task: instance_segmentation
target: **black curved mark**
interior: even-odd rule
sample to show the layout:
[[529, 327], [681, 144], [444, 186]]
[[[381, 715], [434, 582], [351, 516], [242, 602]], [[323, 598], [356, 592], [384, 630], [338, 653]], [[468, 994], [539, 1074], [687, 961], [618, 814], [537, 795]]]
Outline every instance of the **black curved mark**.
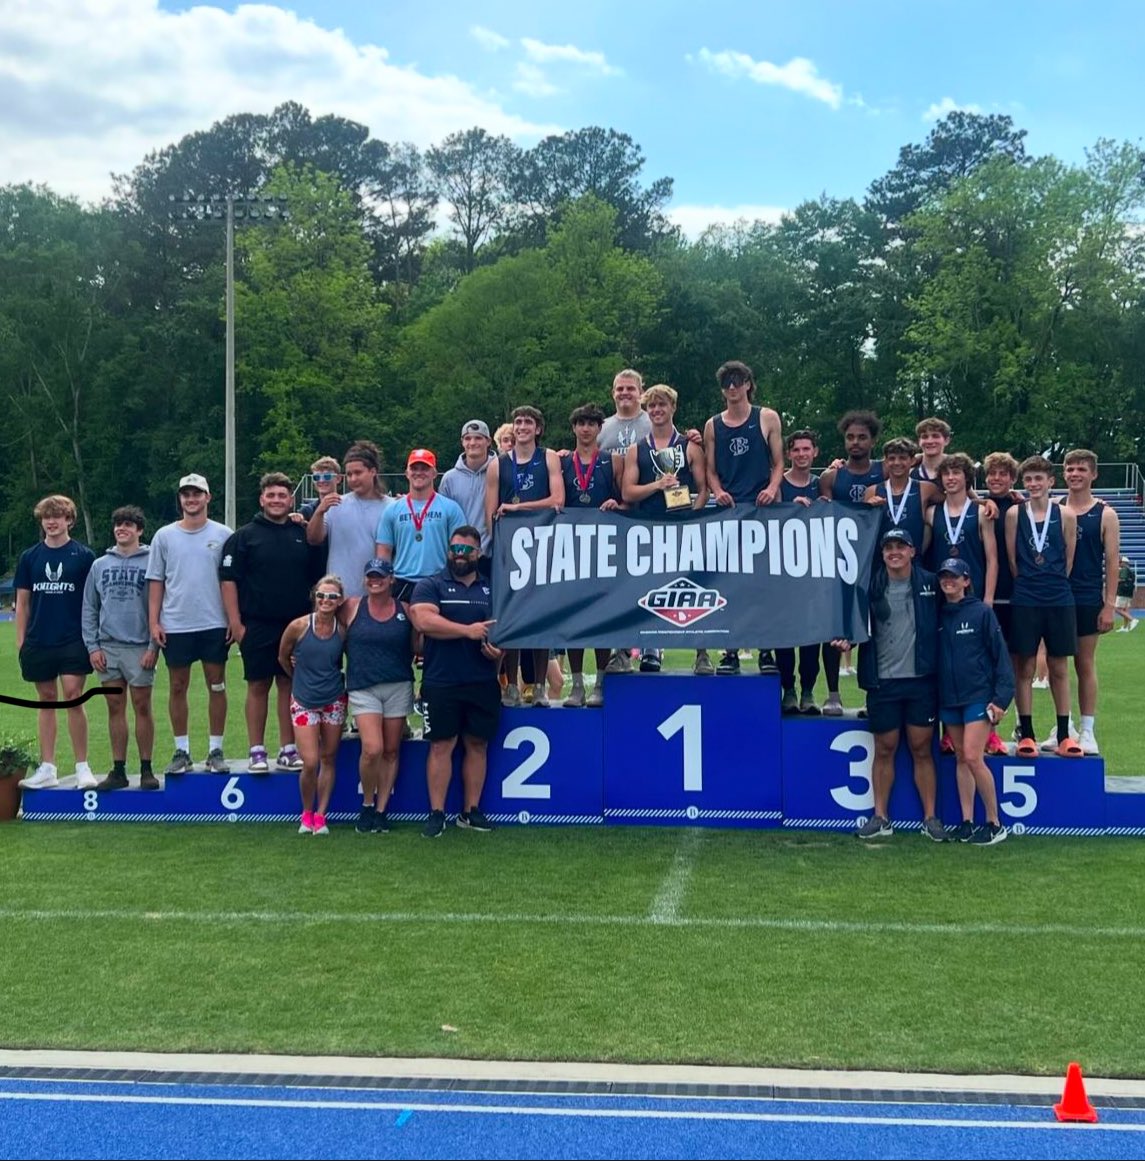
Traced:
[[0, 695], [0, 704], [4, 704], [33, 709], [68, 709], [78, 707], [94, 697], [103, 696], [123, 695], [126, 690], [122, 687], [100, 687], [89, 690], [77, 698], [58, 701], [39, 701]]

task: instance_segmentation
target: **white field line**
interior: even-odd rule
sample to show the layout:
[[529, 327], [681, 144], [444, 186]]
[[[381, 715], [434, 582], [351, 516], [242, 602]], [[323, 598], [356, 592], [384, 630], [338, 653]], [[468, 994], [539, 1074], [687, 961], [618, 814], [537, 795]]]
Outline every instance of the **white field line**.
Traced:
[[954, 1118], [747, 1112], [708, 1110], [576, 1108], [518, 1105], [445, 1104], [392, 1101], [314, 1100], [154, 1096], [111, 1094], [0, 1092], [0, 1100], [50, 1102], [291, 1109], [325, 1111], [377, 1111], [485, 1115], [499, 1115], [633, 1120], [758, 1122], [763, 1123], [847, 1124], [881, 1126], [996, 1129], [1145, 1133], [1145, 1123], [1101, 1123], [1084, 1127], [1053, 1121], [1021, 1121], [994, 1119], [958, 1119]]
[[679, 921], [684, 897], [691, 879], [695, 860], [704, 832], [700, 827], [683, 831], [671, 864], [650, 908], [649, 921], [655, 924], [670, 924]]
[[681, 916], [656, 920], [649, 915], [622, 915], [563, 913], [403, 912], [322, 912], [251, 910], [218, 911], [55, 908], [0, 908], [0, 920], [35, 922], [118, 922], [214, 924], [264, 923], [269, 924], [412, 924], [597, 926], [735, 930], [773, 930], [809, 934], [956, 936], [1018, 936], [1145, 940], [1145, 926], [1092, 926], [1068, 924], [1014, 924], [1006, 922], [932, 922], [881, 920], [861, 921], [783, 917], [707, 917]]

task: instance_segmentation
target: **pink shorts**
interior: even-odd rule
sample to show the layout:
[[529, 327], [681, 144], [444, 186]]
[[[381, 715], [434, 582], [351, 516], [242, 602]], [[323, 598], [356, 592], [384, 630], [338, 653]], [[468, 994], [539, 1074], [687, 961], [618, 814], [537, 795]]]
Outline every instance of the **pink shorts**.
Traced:
[[347, 696], [343, 696], [335, 702], [317, 709], [312, 709], [301, 706], [295, 699], [291, 698], [290, 709], [293, 725], [304, 727], [309, 726], [332, 725], [342, 726], [345, 722], [348, 702]]

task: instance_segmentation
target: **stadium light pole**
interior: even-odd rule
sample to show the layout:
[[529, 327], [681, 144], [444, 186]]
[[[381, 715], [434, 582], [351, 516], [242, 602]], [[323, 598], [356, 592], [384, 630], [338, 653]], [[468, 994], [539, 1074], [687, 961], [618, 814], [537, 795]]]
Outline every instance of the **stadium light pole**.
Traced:
[[279, 197], [236, 197], [232, 195], [197, 195], [190, 193], [181, 196], [169, 195], [169, 218], [198, 221], [225, 220], [226, 247], [225, 252], [225, 437], [224, 521], [232, 529], [237, 527], [236, 487], [234, 285], [234, 229], [236, 220], [260, 224], [285, 220], [288, 216], [287, 199]]

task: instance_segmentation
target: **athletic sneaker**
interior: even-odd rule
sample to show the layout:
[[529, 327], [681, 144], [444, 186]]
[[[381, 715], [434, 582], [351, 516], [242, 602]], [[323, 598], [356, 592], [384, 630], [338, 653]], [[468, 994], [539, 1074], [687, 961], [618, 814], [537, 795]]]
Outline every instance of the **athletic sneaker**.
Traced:
[[661, 658], [659, 650], [652, 649], [642, 651], [639, 664], [639, 671], [657, 673], [661, 671]]
[[249, 753], [248, 772], [252, 774], [265, 774], [269, 773], [269, 762], [268, 753], [266, 749], [262, 747], [255, 747], [250, 749]]
[[808, 716], [819, 716], [822, 712], [815, 701], [813, 693], [809, 691], [804, 691], [801, 696], [799, 703], [799, 713]]
[[947, 833], [943, 824], [940, 819], [935, 816], [932, 816], [923, 820], [922, 831], [923, 835], [935, 842], [943, 842], [947, 841]]
[[993, 756], [1006, 755], [1008, 752], [1006, 745], [995, 731], [992, 730], [987, 740], [985, 750], [985, 754]]
[[387, 811], [379, 811], [375, 809], [372, 826], [373, 833], [378, 834], [386, 834], [390, 833], [391, 829]]
[[939, 750], [942, 754], [951, 755], [956, 753], [955, 745], [952, 736], [948, 733], [943, 733], [940, 740]]
[[1039, 679], [1035, 678], [1032, 683], [1032, 689], [1045, 690], [1050, 688], [1049, 680], [1046, 678]]
[[799, 713], [799, 705], [795, 690], [796, 689], [792, 688], [783, 691], [781, 702], [781, 713], [787, 715], [793, 715]]
[[740, 660], [737, 651], [733, 650], [727, 650], [722, 655], [716, 669], [717, 675], [738, 675], [740, 672]]
[[290, 771], [295, 771], [303, 769], [304, 763], [299, 753], [295, 747], [285, 747], [280, 750], [276, 759], [276, 766], [279, 770]]
[[1095, 756], [1100, 754], [1099, 748], [1092, 730], [1082, 729], [1079, 733], [1077, 740], [1082, 750], [1085, 755]]
[[57, 767], [50, 763], [41, 763], [36, 769], [33, 774], [21, 780], [19, 784], [23, 789], [43, 789], [54, 788], [58, 786]]
[[975, 830], [975, 828], [972, 822], [964, 820], [955, 827], [946, 830], [945, 835], [948, 842], [962, 843], [969, 842]]
[[589, 694], [585, 704], [589, 707], [602, 707], [604, 704], [603, 680], [598, 676], [596, 683], [591, 694]]
[[480, 809], [476, 807], [467, 812], [461, 812], [456, 819], [456, 826], [465, 829], [470, 829], [481, 832], [491, 832], [495, 827], [487, 818]]
[[999, 823], [985, 823], [975, 829], [968, 841], [974, 845], [993, 845], [1005, 841], [1008, 836], [1007, 828]]
[[230, 773], [229, 767], [224, 757], [223, 751], [217, 747], [209, 752], [206, 764], [206, 772], [211, 773], [225, 775]]
[[695, 660], [693, 666], [693, 674], [697, 676], [709, 676], [715, 674], [715, 668], [712, 663], [707, 649], [700, 649], [696, 651]]
[[84, 791], [94, 789], [99, 785], [99, 781], [91, 770], [89, 765], [86, 762], [81, 765], [77, 763], [75, 775], [75, 785], [76, 789]]
[[839, 692], [829, 692], [828, 696], [822, 708], [822, 714], [826, 716], [838, 717], [843, 716], [843, 707]]
[[617, 650], [612, 653], [606, 666], [605, 673], [613, 674], [620, 673], [631, 673], [631, 658], [627, 650]]
[[189, 751], [177, 749], [164, 772], [168, 776], [174, 775], [178, 776], [193, 771], [193, 764]]
[[142, 773], [140, 779], [140, 788], [143, 790], [159, 790], [161, 787], [159, 780], [153, 772]]
[[583, 680], [579, 681], [574, 679], [569, 696], [564, 700], [563, 705], [569, 708], [583, 708], [586, 704], [586, 695]]
[[1135, 630], [1138, 626], [1138, 621], [1135, 617], [1130, 623], [1128, 627], [1128, 631], [1131, 632]]
[[765, 675], [778, 674], [779, 670], [772, 650], [760, 650], [758, 657], [758, 670], [761, 675]]
[[510, 708], [520, 707], [522, 703], [520, 690], [517, 685], [511, 683], [503, 690], [501, 698], [501, 703], [503, 707]]
[[314, 818], [313, 812], [308, 810], [302, 812], [300, 823], [298, 830], [299, 834], [313, 834]]
[[330, 831], [327, 825], [325, 814], [314, 812], [312, 818], [313, 834], [317, 836], [320, 835], [329, 835]]
[[376, 811], [374, 805], [363, 805], [360, 809], [359, 816], [354, 828], [357, 833], [364, 834], [372, 833], [374, 818]]
[[99, 781], [95, 788], [99, 791], [110, 791], [127, 788], [130, 785], [126, 774], [117, 773], [113, 771], [106, 776], [103, 780]]
[[873, 815], [859, 827], [856, 833], [860, 839], [869, 839], [881, 837], [889, 837], [893, 835], [893, 827], [887, 818], [877, 815]]
[[440, 838], [446, 829], [446, 819], [444, 811], [438, 810], [434, 810], [429, 813], [427, 821], [422, 832], [422, 837], [433, 839]]
[[532, 686], [532, 697], [529, 699], [534, 708], [549, 708], [551, 704], [543, 683], [537, 683]]

